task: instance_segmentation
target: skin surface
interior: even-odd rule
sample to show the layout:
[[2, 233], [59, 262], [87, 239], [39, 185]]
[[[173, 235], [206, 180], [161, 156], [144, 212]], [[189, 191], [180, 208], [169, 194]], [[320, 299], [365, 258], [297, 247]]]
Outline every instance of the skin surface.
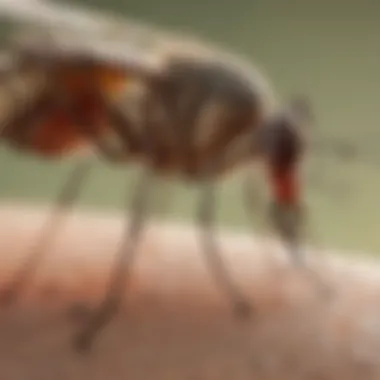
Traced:
[[[92, 379], [175, 379], [336, 380], [376, 379], [380, 377], [380, 364], [378, 358], [380, 339], [378, 323], [380, 319], [380, 271], [376, 263], [331, 256], [311, 255], [309, 265], [333, 291], [328, 297], [315, 282], [315, 278], [294, 268], [275, 242], [225, 232], [218, 236], [230, 271], [255, 306], [255, 314], [251, 320], [239, 322], [232, 317], [228, 302], [215, 287], [202, 259], [196, 230], [182, 226], [151, 222], [140, 246], [141, 251], [134, 268], [128, 294], [118, 318], [101, 334], [92, 351], [83, 356], [71, 350], [70, 339], [79, 326], [81, 305], [97, 305], [103, 294], [112, 259], [122, 232], [122, 219], [111, 215], [78, 212], [67, 216], [67, 223], [18, 303], [0, 312], [0, 379]], [[48, 209], [31, 208], [24, 205], [3, 204], [0, 210], [1, 289], [25, 260], [47, 215]]]

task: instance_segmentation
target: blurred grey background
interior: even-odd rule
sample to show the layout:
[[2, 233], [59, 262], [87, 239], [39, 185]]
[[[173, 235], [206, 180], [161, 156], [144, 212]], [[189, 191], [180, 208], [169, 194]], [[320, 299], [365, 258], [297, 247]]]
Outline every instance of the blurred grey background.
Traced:
[[[380, 81], [380, 1], [366, 0], [346, 2], [339, 0], [320, 1], [302, 0], [239, 0], [231, 1], [207, 0], [190, 2], [183, 0], [83, 0], [71, 2], [118, 12], [171, 29], [176, 29], [220, 43], [237, 54], [242, 53], [263, 68], [280, 94], [285, 98], [295, 93], [306, 93], [312, 98], [318, 120], [317, 133], [326, 140], [336, 140], [353, 144], [357, 151], [357, 156], [350, 160], [315, 151], [308, 170], [307, 197], [310, 208], [313, 231], [317, 243], [343, 248], [380, 250], [380, 205], [378, 201], [380, 194], [380, 155], [377, 148], [380, 137], [379, 119]], [[74, 161], [70, 159], [64, 162], [46, 162], [0, 147], [0, 195], [2, 200], [19, 199], [42, 203], [52, 203]], [[126, 205], [126, 196], [132, 191], [137, 171], [132, 168], [113, 168], [99, 162], [79, 201], [78, 207], [119, 210]], [[218, 223], [251, 229], [250, 220], [244, 211], [240, 188], [242, 177], [238, 175], [220, 185]], [[196, 190], [175, 182], [171, 193], [164, 189], [156, 196], [168, 195], [157, 202], [169, 201], [169, 217], [191, 219], [196, 213], [195, 208], [200, 195]], [[257, 215], [252, 215], [255, 227], [262, 227], [263, 211], [258, 211]]]

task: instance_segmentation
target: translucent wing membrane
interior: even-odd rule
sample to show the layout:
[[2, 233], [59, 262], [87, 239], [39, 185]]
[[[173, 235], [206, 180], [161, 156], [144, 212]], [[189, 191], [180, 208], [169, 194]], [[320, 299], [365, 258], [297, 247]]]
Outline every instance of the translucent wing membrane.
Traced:
[[[267, 109], [272, 109], [275, 103], [275, 97], [272, 87], [262, 69], [258, 70], [249, 61], [228, 52], [224, 49], [200, 39], [179, 33], [168, 32], [156, 27], [125, 18], [120, 18], [113, 15], [105, 15], [93, 11], [74, 8], [61, 4], [35, 1], [31, 2], [26, 2], [20, 5], [7, 0], [1, 0], [0, 5], [0, 12], [4, 15], [13, 19], [16, 24], [28, 24], [41, 31], [51, 39], [56, 41], [55, 46], [61, 46], [61, 54], [73, 54], [92, 55], [95, 59], [108, 63], [112, 62], [123, 65], [126, 70], [135, 70], [147, 73], [160, 71], [170, 60], [178, 57], [201, 60], [217, 60], [244, 72], [248, 84], [257, 87], [258, 91], [266, 95]], [[41, 50], [45, 47], [37, 47]]]

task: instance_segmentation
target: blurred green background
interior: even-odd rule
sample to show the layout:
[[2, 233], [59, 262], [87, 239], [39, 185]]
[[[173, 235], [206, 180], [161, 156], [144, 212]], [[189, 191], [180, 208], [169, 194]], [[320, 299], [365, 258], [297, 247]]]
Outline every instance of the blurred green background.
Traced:
[[[314, 152], [308, 172], [307, 195], [311, 210], [313, 231], [318, 243], [342, 248], [380, 250], [380, 205], [377, 198], [380, 193], [380, 154], [376, 157], [377, 145], [380, 140], [379, 118], [380, 82], [380, 2], [373, 0], [344, 2], [340, 0], [319, 1], [313, 0], [239, 0], [223, 2], [219, 0], [188, 1], [182, 0], [81, 0], [82, 4], [119, 12], [172, 29], [177, 29], [213, 40], [238, 54], [243, 53], [263, 68], [283, 97], [299, 92], [308, 94], [313, 100], [318, 121], [318, 133], [326, 140], [335, 139], [353, 144], [359, 153], [355, 159], [345, 160], [334, 155]], [[1, 199], [25, 199], [35, 202], [52, 202], [74, 161], [70, 160], [62, 163], [43, 162], [1, 147], [0, 157]], [[101, 209], [121, 209], [125, 204], [125, 191], [131, 192], [137, 172], [134, 168], [111, 168], [99, 162], [80, 199], [78, 207], [86, 206]], [[245, 212], [241, 197], [241, 175], [237, 175], [220, 185], [218, 219], [220, 223], [241, 228], [248, 228], [250, 221]], [[196, 187], [189, 189], [187, 184], [173, 183], [173, 193], [165, 189], [161, 192], [170, 202], [169, 216], [190, 219], [196, 215], [195, 208], [200, 195]], [[263, 219], [262, 210], [253, 216], [255, 226], [260, 227]], [[312, 176], [316, 171], [320, 175]]]

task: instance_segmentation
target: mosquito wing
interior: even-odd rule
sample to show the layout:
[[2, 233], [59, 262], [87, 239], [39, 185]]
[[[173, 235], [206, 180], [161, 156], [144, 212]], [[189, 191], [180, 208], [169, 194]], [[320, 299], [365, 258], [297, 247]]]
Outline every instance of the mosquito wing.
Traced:
[[86, 54], [104, 62], [120, 62], [126, 70], [137, 71], [150, 75], [160, 73], [170, 60], [178, 57], [198, 60], [217, 60], [236, 69], [244, 72], [247, 79], [247, 84], [256, 88], [271, 109], [275, 103], [275, 98], [272, 87], [262, 69], [258, 69], [247, 59], [228, 52], [224, 49], [208, 42], [203, 39], [176, 32], [165, 31], [158, 27], [141, 22], [102, 13], [87, 9], [83, 9], [62, 4], [31, 0], [20, 2], [14, 2], [10, 0], [0, 0], [0, 13], [19, 25], [32, 25], [35, 29], [40, 28], [40, 38], [43, 33], [51, 43], [37, 43], [38, 48], [45, 54], [52, 54], [52, 46], [59, 46], [59, 54], [71, 55]]

